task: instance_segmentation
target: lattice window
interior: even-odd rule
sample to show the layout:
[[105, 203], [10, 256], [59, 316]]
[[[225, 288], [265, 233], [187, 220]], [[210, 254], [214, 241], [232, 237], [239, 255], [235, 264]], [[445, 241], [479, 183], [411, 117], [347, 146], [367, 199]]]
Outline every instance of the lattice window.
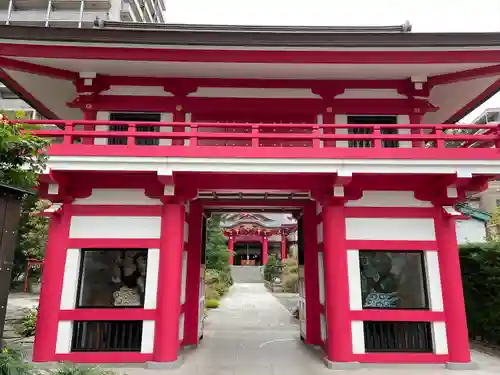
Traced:
[[121, 351], [134, 352], [139, 352], [141, 348], [143, 321], [77, 321], [73, 322], [72, 352], [117, 352]]
[[[138, 122], [142, 121], [147, 122], [159, 122], [161, 119], [161, 115], [157, 113], [112, 113], [110, 117], [110, 121], [121, 121]], [[135, 134], [135, 141], [136, 145], [159, 145], [159, 138], [140, 138], [140, 134]], [[149, 126], [139, 125], [135, 127], [137, 133], [144, 132], [160, 132], [159, 126]], [[115, 137], [109, 139], [108, 144], [111, 145], [127, 145], [127, 137]], [[113, 125], [109, 127], [109, 131], [122, 131], [124, 132], [128, 131], [128, 125]]]
[[[348, 116], [348, 124], [372, 125], [375, 124], [397, 124], [397, 116]], [[366, 148], [373, 147], [373, 140], [353, 140], [348, 142], [350, 148]], [[348, 129], [348, 134], [372, 134], [373, 132], [372, 128], [364, 127], [352, 128]], [[385, 140], [381, 143], [383, 147], [392, 148], [399, 148], [398, 141], [389, 140]], [[398, 134], [397, 129], [391, 128], [381, 128], [381, 134]]]
[[369, 352], [425, 352], [432, 353], [433, 349], [431, 329], [431, 322], [384, 322], [364, 321], [364, 332], [366, 351]]

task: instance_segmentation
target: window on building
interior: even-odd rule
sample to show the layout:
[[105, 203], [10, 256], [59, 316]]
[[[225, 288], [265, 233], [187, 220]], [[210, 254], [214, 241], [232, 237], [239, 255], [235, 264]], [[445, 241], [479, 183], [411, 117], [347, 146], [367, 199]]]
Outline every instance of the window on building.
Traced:
[[[348, 116], [348, 124], [370, 125], [375, 124], [397, 124], [397, 116]], [[352, 141], [349, 141], [349, 147], [358, 148], [362, 148], [373, 147], [373, 141], [369, 140], [356, 140]], [[354, 128], [348, 129], [348, 134], [372, 134], [373, 132], [371, 128]], [[389, 141], [383, 141], [383, 147], [396, 148], [398, 147], [398, 141], [387, 140]], [[381, 131], [382, 134], [398, 134], [397, 129], [389, 128], [382, 128]]]
[[35, 112], [32, 110], [3, 110], [0, 112], [10, 120], [32, 120]]
[[2, 99], [19, 99], [18, 95], [15, 93], [11, 91], [6, 88], [2, 88], [0, 91], [0, 95]]
[[78, 293], [77, 308], [140, 307], [144, 305], [144, 297], [147, 262], [147, 249], [83, 249], [82, 254]]
[[428, 303], [426, 287], [423, 252], [415, 251], [408, 252], [390, 251], [359, 251], [361, 275], [361, 283], [363, 308], [386, 309], [428, 309]]
[[498, 111], [491, 111], [493, 112], [488, 112], [486, 115], [486, 121], [487, 123], [496, 122], [500, 122], [500, 112]]
[[[113, 113], [109, 116], [111, 121], [145, 122], [161, 122], [161, 113]], [[135, 135], [136, 145], [159, 145], [159, 138], [140, 138], [140, 132], [159, 132], [159, 126], [149, 126], [139, 125], [135, 128], [138, 134]], [[117, 145], [127, 145], [127, 137], [117, 137], [109, 139], [108, 144]], [[111, 125], [109, 131], [121, 131], [126, 132], [128, 129], [128, 125]]]

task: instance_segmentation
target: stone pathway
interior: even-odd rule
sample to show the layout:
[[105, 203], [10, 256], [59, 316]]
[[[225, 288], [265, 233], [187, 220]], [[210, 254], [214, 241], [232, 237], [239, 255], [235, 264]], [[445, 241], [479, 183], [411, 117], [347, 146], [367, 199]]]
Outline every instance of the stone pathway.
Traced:
[[4, 342], [8, 345], [22, 346], [25, 347], [27, 352], [31, 352], [31, 347], [35, 338], [32, 337], [24, 338], [17, 332], [15, 325], [32, 309], [38, 306], [39, 295], [35, 294], [26, 294], [18, 292], [20, 293], [11, 293], [8, 298], [7, 311], [3, 336]]
[[[452, 371], [431, 366], [416, 367], [403, 365], [389, 368], [376, 366], [354, 370], [333, 371], [325, 368], [322, 362], [322, 353], [308, 348], [300, 341], [298, 324], [284, 305], [289, 306], [295, 298], [293, 295], [283, 296], [278, 300], [261, 284], [235, 284], [218, 309], [210, 311], [205, 325], [204, 338], [197, 349], [183, 354], [184, 362], [181, 368], [173, 370], [148, 370], [136, 368], [120, 368], [114, 369], [123, 375], [158, 375], [162, 374], [189, 375], [300, 375], [330, 374], [335, 373], [346, 375], [425, 375], [450, 375]], [[473, 352], [474, 360], [480, 364], [481, 370], [459, 372], [465, 375], [479, 375], [500, 374], [500, 359], [486, 354]]]

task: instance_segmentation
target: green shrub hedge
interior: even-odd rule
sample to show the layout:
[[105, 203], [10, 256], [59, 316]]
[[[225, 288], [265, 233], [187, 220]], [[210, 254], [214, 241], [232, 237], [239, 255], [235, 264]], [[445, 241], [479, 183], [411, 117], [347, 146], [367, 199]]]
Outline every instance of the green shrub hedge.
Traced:
[[46, 370], [42, 372], [25, 361], [24, 354], [21, 349], [4, 346], [0, 351], [0, 375], [69, 375], [116, 375], [116, 373], [111, 371], [105, 370], [98, 367], [72, 364], [60, 364], [54, 369]]
[[23, 337], [30, 337], [35, 335], [38, 308], [37, 308], [30, 310], [23, 318], [21, 322], [20, 332]]
[[500, 242], [490, 242], [483, 244], [469, 244], [460, 247], [460, 258], [468, 324], [469, 334], [471, 338], [500, 346]]
[[218, 300], [225, 294], [226, 294], [232, 284], [232, 279], [230, 273], [225, 271], [218, 270], [212, 269], [207, 269], [205, 275], [205, 282], [206, 286], [205, 293], [205, 298], [208, 300]]

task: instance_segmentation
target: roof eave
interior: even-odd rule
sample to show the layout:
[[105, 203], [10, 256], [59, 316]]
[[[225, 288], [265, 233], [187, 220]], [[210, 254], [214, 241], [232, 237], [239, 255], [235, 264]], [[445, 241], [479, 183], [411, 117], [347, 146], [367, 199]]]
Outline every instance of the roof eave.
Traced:
[[28, 26], [0, 25], [0, 39], [7, 40], [25, 40], [43, 42], [54, 42], [109, 43], [171, 45], [228, 46], [281, 47], [318, 47], [343, 48], [347, 47], [392, 48], [440, 47], [444, 48], [475, 47], [500, 47], [500, 33], [406, 33], [384, 32], [340, 32], [327, 29], [304, 30], [299, 28], [282, 28], [278, 31], [267, 28], [244, 30], [235, 26], [232, 30], [230, 25], [223, 30], [219, 27], [204, 27], [189, 25], [172, 25], [168, 28], [158, 30], [106, 28], [100, 29]]

